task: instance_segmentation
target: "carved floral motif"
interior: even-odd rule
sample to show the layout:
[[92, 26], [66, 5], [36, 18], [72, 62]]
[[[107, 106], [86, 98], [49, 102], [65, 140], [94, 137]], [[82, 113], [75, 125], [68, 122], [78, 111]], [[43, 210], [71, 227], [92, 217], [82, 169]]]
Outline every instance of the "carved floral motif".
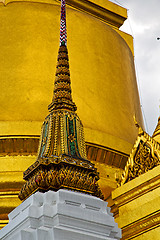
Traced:
[[160, 164], [160, 160], [158, 158], [155, 154], [153, 155], [151, 154], [151, 150], [149, 146], [144, 142], [141, 142], [138, 147], [137, 152], [134, 158], [134, 167], [130, 167], [128, 171], [128, 181], [129, 181], [148, 171], [152, 169], [156, 166]]
[[103, 198], [103, 196], [97, 182], [98, 178], [98, 176], [93, 176], [88, 170], [62, 165], [61, 165], [60, 169], [59, 166], [50, 168], [51, 169], [44, 169], [40, 170], [29, 179], [25, 184], [21, 190], [19, 194], [19, 198], [22, 200], [26, 199], [27, 197], [33, 193], [38, 190], [41, 191], [46, 191], [50, 189], [51, 189], [55, 191], [62, 188], [66, 188], [72, 190], [74, 190], [91, 194], [98, 197]]
[[143, 174], [157, 166], [160, 165], [160, 144], [157, 142], [145, 132], [138, 125], [139, 129], [139, 135], [128, 160], [124, 171], [122, 174], [121, 178], [117, 179], [118, 185], [122, 185], [127, 182]]

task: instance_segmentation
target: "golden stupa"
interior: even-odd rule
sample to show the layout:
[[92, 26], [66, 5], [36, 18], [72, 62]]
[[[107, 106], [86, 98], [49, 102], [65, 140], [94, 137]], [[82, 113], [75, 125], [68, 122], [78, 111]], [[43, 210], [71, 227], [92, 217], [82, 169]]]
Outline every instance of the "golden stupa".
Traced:
[[[116, 188], [115, 173], [120, 174], [124, 169], [127, 159], [137, 135], [137, 130], [132, 117], [135, 116], [139, 124], [143, 126], [134, 66], [133, 49], [133, 40], [131, 36], [120, 31], [120, 27], [127, 18], [127, 10], [106, 0], [93, 0], [89, 1], [79, 0], [67, 0], [67, 9], [68, 41], [73, 97], [78, 109], [77, 113], [83, 123], [87, 148], [87, 156], [95, 165], [100, 173], [99, 184], [106, 200], [110, 195], [111, 191]], [[21, 187], [24, 183], [23, 178], [23, 172], [35, 162], [36, 158], [42, 122], [47, 114], [47, 106], [51, 102], [58, 46], [60, 0], [30, 0], [10, 1], [0, 2], [0, 43], [1, 47], [0, 56], [1, 89], [0, 104], [0, 163], [1, 167], [0, 176], [0, 228], [8, 222], [7, 217], [8, 213], [20, 203], [18, 196]]]

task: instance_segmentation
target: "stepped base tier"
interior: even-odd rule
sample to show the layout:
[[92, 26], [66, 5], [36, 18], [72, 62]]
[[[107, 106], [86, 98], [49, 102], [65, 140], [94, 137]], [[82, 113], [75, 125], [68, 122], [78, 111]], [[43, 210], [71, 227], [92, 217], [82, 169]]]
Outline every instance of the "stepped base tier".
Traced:
[[24, 240], [28, 239], [37, 240], [45, 239], [50, 240], [69, 240], [73, 239], [80, 240], [119, 240], [121, 237], [121, 232], [114, 220], [114, 219], [106, 202], [98, 198], [81, 193], [65, 190], [60, 190], [57, 192], [51, 191], [43, 193], [38, 192], [34, 194], [27, 199], [9, 214], [9, 224], [0, 231], [0, 240]]

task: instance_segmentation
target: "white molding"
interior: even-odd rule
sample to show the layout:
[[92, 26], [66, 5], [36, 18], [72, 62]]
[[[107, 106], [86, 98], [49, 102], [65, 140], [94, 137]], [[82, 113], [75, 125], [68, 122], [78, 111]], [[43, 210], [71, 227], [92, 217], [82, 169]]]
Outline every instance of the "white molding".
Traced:
[[65, 190], [60, 190], [57, 192], [51, 191], [44, 193], [37, 192], [31, 196], [9, 214], [9, 224], [0, 231], [0, 240], [43, 240], [45, 239], [50, 240], [69, 240], [73, 239], [80, 240], [106, 240], [121, 239], [121, 232], [114, 220], [114, 219], [106, 202], [98, 198], [81, 193]]

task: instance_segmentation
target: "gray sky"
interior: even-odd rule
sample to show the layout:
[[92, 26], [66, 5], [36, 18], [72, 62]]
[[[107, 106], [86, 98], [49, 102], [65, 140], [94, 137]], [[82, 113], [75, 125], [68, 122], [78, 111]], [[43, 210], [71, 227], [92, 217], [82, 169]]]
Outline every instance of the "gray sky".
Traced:
[[134, 39], [135, 63], [136, 72], [140, 98], [141, 100], [142, 110], [144, 121], [146, 127], [146, 131], [151, 135], [156, 127], [160, 113], [160, 58], [160, 39], [158, 42], [157, 37], [160, 37], [160, 0], [109, 0], [120, 5], [128, 9], [128, 20], [126, 20], [123, 27], [121, 27], [121, 30], [133, 35]]

